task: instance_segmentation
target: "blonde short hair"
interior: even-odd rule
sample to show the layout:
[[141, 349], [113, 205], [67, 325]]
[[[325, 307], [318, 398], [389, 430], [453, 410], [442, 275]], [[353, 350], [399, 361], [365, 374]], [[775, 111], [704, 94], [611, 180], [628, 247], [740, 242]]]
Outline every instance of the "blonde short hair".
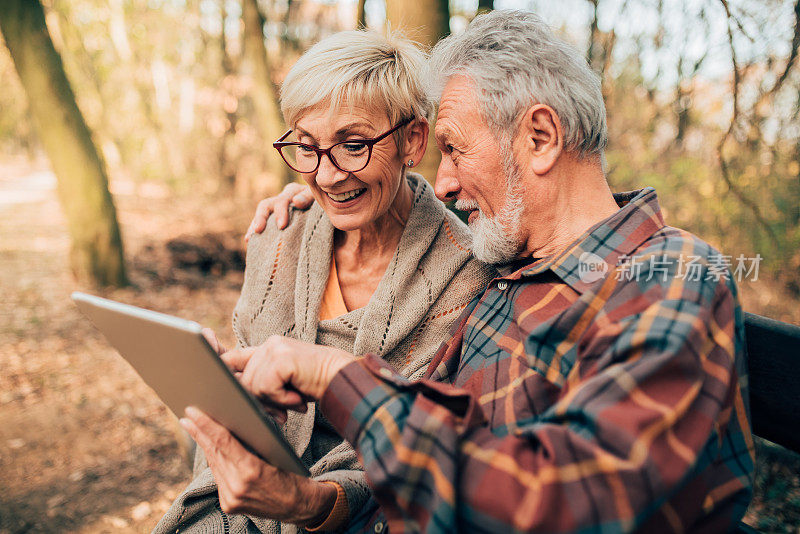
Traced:
[[[362, 105], [386, 114], [393, 125], [407, 117], [431, 121], [434, 108], [432, 101], [428, 97], [421, 77], [427, 57], [415, 44], [395, 32], [385, 36], [374, 31], [363, 30], [342, 31], [321, 40], [302, 55], [288, 73], [281, 87], [280, 96], [281, 111], [287, 124], [292, 128], [305, 111], [321, 103], [329, 103], [333, 112], [344, 105]], [[398, 144], [402, 137], [397, 136]]]

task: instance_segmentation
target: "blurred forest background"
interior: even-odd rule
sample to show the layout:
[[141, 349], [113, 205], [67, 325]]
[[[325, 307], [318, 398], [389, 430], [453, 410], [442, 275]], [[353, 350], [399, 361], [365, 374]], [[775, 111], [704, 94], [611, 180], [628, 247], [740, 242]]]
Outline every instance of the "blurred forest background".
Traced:
[[[0, 532], [137, 532], [149, 530], [189, 478], [185, 443], [175, 421], [160, 402], [72, 306], [67, 296], [75, 289], [89, 289], [115, 299], [194, 319], [217, 330], [223, 342], [232, 343], [229, 319], [242, 279], [245, 229], [258, 201], [293, 180], [270, 145], [285, 129], [277, 107], [277, 87], [297, 57], [318, 39], [337, 31], [359, 27], [401, 30], [428, 48], [447, 33], [460, 31], [482, 10], [509, 8], [534, 10], [581, 48], [602, 79], [609, 117], [610, 143], [607, 155], [610, 185], [616, 191], [655, 186], [669, 224], [689, 229], [733, 257], [762, 257], [758, 270], [739, 283], [744, 309], [800, 325], [800, 74], [797, 57], [800, 44], [800, 0], [417, 0], [3, 0], [0, 4], [0, 290], [0, 483]], [[800, 532], [800, 463], [794, 455], [759, 440], [758, 493], [745, 519], [765, 531]], [[432, 144], [421, 169], [433, 181], [439, 154]]]

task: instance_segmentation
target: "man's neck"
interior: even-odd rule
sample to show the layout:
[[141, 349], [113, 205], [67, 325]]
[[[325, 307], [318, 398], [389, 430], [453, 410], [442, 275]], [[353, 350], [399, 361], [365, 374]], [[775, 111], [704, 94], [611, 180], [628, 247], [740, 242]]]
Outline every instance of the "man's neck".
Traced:
[[[569, 174], [565, 173], [548, 180], [551, 187], [546, 193], [547, 203], [537, 213], [529, 213], [527, 209], [523, 216], [522, 227], [526, 229], [526, 241], [521, 256], [540, 258], [560, 253], [593, 226], [614, 214], [619, 208], [607, 183], [605, 178], [599, 168], [578, 165]], [[525, 203], [529, 206], [542, 206], [542, 197]]]

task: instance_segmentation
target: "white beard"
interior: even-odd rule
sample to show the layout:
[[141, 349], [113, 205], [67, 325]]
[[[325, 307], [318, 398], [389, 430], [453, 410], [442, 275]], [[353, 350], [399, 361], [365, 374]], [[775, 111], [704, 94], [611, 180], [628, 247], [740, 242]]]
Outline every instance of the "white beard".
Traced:
[[473, 236], [473, 254], [477, 259], [490, 264], [503, 264], [514, 260], [522, 248], [522, 244], [518, 235], [520, 227], [523, 209], [523, 188], [521, 180], [521, 175], [509, 148], [501, 144], [501, 154], [506, 181], [506, 195], [503, 206], [497, 214], [491, 218], [484, 215], [475, 200], [458, 200], [454, 206], [458, 209], [464, 211], [470, 211], [478, 209], [478, 217], [468, 224]]

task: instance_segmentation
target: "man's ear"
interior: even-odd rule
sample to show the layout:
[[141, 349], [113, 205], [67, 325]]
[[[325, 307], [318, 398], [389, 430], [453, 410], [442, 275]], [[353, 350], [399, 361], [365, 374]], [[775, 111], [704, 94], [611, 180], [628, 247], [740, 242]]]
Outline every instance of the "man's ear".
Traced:
[[526, 111], [519, 129], [518, 139], [522, 139], [527, 158], [531, 165], [532, 170], [538, 175], [543, 175], [550, 171], [563, 151], [563, 129], [559, 117], [551, 107], [543, 104], [535, 104]]
[[429, 123], [423, 118], [416, 119], [406, 127], [406, 131], [403, 154], [403, 163], [407, 165], [409, 160], [413, 161], [413, 166], [418, 165], [425, 153], [427, 147], [429, 134]]

